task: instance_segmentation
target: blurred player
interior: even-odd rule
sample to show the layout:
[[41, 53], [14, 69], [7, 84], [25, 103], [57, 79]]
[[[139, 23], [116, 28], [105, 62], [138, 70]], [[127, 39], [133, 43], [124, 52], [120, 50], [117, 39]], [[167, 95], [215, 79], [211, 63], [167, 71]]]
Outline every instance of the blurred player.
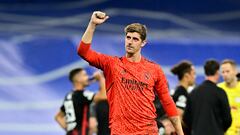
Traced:
[[125, 45], [126, 55], [122, 57], [113, 57], [96, 52], [90, 48], [95, 29], [99, 25], [105, 22], [108, 18], [105, 13], [97, 11], [92, 14], [90, 22], [82, 38], [82, 40], [78, 49], [78, 54], [92, 65], [100, 69], [102, 69], [106, 78], [106, 83], [107, 93], [110, 110], [109, 122], [112, 135], [120, 135], [145, 134], [158, 135], [158, 130], [156, 120], [156, 110], [153, 102], [155, 98], [154, 90], [158, 95], [162, 104], [172, 123], [176, 129], [178, 135], [183, 135], [180, 118], [177, 113], [176, 107], [169, 93], [166, 78], [160, 66], [148, 60], [141, 55], [141, 49], [146, 45], [146, 28], [143, 24], [136, 23], [128, 25], [125, 29]]
[[230, 126], [232, 121], [230, 111], [230, 107], [228, 101], [227, 96], [224, 90], [218, 87], [217, 88], [216, 82], [217, 83], [220, 75], [219, 70], [219, 64], [217, 61], [213, 60], [207, 60], [204, 66], [205, 76], [206, 74], [206, 80], [192, 91], [190, 95], [189, 102], [187, 105], [185, 109], [184, 117], [183, 119], [186, 124], [191, 130], [191, 135], [224, 135], [224, 133]]
[[94, 75], [94, 80], [95, 78], [98, 82], [99, 81], [100, 90], [96, 95], [92, 92], [85, 90], [85, 87], [89, 85], [89, 78], [85, 70], [80, 68], [79, 68], [72, 70], [69, 75], [69, 78], [73, 85], [73, 91], [67, 94], [64, 100], [62, 107], [61, 107], [59, 112], [56, 114], [55, 118], [58, 123], [62, 128], [66, 130], [67, 134], [68, 135], [88, 135], [88, 131], [89, 127], [88, 128], [89, 114], [89, 107], [91, 102], [106, 99], [105, 86], [105, 80], [103, 76], [100, 72], [96, 72]]
[[[195, 71], [194, 67], [191, 62], [187, 61], [183, 61], [175, 65], [171, 70], [171, 72], [178, 77], [179, 83], [173, 95], [173, 99], [176, 104], [179, 114], [182, 120], [182, 117], [186, 106], [188, 102], [189, 97], [189, 93], [188, 91], [189, 87], [193, 86], [195, 83]], [[186, 127], [185, 128], [183, 123], [184, 134], [190, 134]]]
[[195, 70], [191, 62], [187, 61], [183, 61], [173, 67], [171, 70], [172, 73], [177, 76], [179, 80], [179, 84], [175, 90], [174, 94], [173, 95], [173, 99], [176, 104], [179, 113], [181, 117], [182, 117], [185, 108], [187, 104], [187, 99], [188, 101], [189, 95], [187, 89], [195, 84]]
[[95, 106], [96, 116], [98, 122], [97, 129], [98, 130], [97, 135], [110, 135], [109, 122], [109, 106], [107, 100], [102, 100], [98, 102], [97, 102]]
[[221, 70], [224, 81], [225, 82], [220, 83], [219, 86], [220, 87], [224, 89], [227, 94], [228, 98], [231, 108], [231, 112], [233, 120], [232, 124], [228, 131], [227, 130], [227, 135], [240, 135], [240, 83], [237, 79], [236, 74], [237, 76], [237, 67], [236, 63], [232, 60], [224, 60], [221, 65]]

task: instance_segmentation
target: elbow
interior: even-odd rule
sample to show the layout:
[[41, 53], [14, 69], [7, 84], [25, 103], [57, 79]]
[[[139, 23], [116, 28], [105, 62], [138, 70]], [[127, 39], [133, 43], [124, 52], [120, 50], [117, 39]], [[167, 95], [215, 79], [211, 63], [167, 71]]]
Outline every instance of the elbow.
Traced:
[[80, 45], [77, 50], [77, 54], [82, 57], [83, 57], [83, 53], [84, 53], [81, 48], [81, 45]]
[[81, 41], [78, 48], [77, 49], [77, 54], [82, 57], [84, 57], [87, 53], [90, 48], [90, 45], [86, 44]]
[[59, 113], [55, 115], [54, 118], [55, 121], [59, 121], [60, 117], [61, 117]]
[[54, 120], [57, 121], [58, 121], [58, 115], [55, 115]]

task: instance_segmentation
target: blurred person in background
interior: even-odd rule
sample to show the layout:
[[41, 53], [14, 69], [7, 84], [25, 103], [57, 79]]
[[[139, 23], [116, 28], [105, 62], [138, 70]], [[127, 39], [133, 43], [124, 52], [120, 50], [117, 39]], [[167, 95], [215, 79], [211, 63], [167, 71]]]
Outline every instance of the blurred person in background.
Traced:
[[98, 122], [97, 129], [98, 133], [97, 131], [97, 135], [110, 135], [109, 120], [109, 106], [107, 100], [102, 100], [100, 101], [95, 104], [96, 118]]
[[179, 113], [182, 118], [184, 111], [184, 110], [187, 104], [187, 101], [189, 97], [188, 88], [194, 85], [195, 83], [195, 77], [196, 75], [194, 67], [191, 62], [187, 61], [183, 61], [175, 65], [171, 70], [171, 72], [178, 77], [179, 82], [172, 97], [173, 97], [174, 102], [175, 102]]
[[[96, 135], [97, 131], [98, 133], [98, 127], [97, 129], [98, 125], [98, 122], [96, 116], [95, 107], [95, 103], [98, 103], [96, 102], [92, 102], [90, 105], [89, 111], [90, 111], [89, 115], [90, 113], [89, 120], [89, 125], [88, 123], [89, 127], [89, 130], [88, 135]], [[93, 81], [95, 80], [90, 80]], [[102, 100], [98, 101], [99, 102]], [[92, 77], [91, 79], [93, 79]]]
[[156, 110], [157, 116], [156, 120], [158, 125], [159, 133], [159, 135], [170, 135], [175, 134], [175, 129], [172, 124], [170, 120], [168, 118], [160, 101], [158, 96], [156, 95], [154, 102]]
[[228, 98], [231, 108], [231, 112], [233, 120], [232, 124], [228, 131], [227, 131], [226, 135], [240, 135], [240, 82], [238, 81], [237, 74], [237, 65], [233, 60], [227, 59], [221, 63], [221, 71], [224, 82], [218, 84], [218, 86], [225, 90], [225, 91], [227, 94]]
[[185, 123], [191, 130], [191, 135], [224, 135], [224, 134], [231, 125], [232, 120], [231, 116], [229, 103], [225, 91], [217, 86], [216, 83], [218, 82], [220, 74], [219, 71], [220, 66], [218, 62], [214, 60], [209, 60], [205, 62], [204, 67], [205, 74], [206, 76], [206, 80], [194, 89], [190, 94], [189, 102], [186, 107], [183, 119]]
[[[184, 60], [174, 66], [173, 67], [171, 70], [172, 73], [178, 77], [179, 82], [172, 97], [177, 107], [178, 112], [182, 120], [182, 117], [184, 113], [185, 108], [188, 102], [189, 96], [189, 94], [188, 89], [195, 84], [195, 80], [196, 76], [195, 69], [191, 62], [189, 61]], [[184, 132], [186, 134], [190, 134], [188, 130], [184, 125], [184, 123], [182, 123]]]
[[[58, 123], [67, 133], [67, 135], [88, 135], [89, 129], [89, 112], [90, 114], [89, 108], [92, 101], [97, 102], [101, 100], [106, 100], [105, 81], [104, 76], [99, 72], [95, 72], [93, 76], [95, 80], [99, 82], [99, 92], [96, 94], [85, 89], [89, 84], [89, 77], [84, 69], [80, 68], [76, 68], [71, 71], [69, 75], [69, 79], [72, 83], [73, 85], [72, 91], [67, 94], [61, 107], [59, 111], [56, 115], [55, 118]], [[90, 127], [92, 127], [91, 124]]]

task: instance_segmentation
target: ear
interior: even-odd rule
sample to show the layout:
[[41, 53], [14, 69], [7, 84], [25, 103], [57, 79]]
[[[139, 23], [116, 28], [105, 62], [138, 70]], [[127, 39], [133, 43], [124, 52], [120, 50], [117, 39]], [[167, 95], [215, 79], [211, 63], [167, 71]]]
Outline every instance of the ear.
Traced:
[[232, 70], [234, 70], [234, 74], [237, 75], [238, 73], [237, 67], [233, 67], [235, 68]]
[[190, 77], [190, 73], [185, 73], [184, 76], [188, 79]]
[[144, 47], [146, 45], [147, 41], [145, 40], [143, 41], [142, 42], [141, 47]]

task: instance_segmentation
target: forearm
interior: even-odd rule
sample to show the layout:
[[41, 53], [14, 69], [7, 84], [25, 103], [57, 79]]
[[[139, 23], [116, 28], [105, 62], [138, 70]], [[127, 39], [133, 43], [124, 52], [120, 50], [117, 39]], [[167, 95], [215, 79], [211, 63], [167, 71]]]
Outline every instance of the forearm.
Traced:
[[101, 24], [105, 22], [109, 17], [106, 14], [106, 13], [98, 11], [94, 11], [92, 15], [90, 21], [86, 30], [82, 38], [82, 40], [85, 44], [86, 43], [90, 44], [92, 41], [93, 36], [96, 26]]
[[105, 79], [103, 76], [99, 79], [99, 92], [97, 94], [99, 98], [97, 99], [100, 100], [106, 100], [107, 99], [106, 92]]
[[87, 44], [90, 44], [92, 41], [94, 33], [96, 26], [96, 25], [90, 22], [89, 22], [88, 26], [85, 32], [82, 37], [82, 41]]
[[66, 130], [67, 126], [64, 118], [60, 117], [56, 117], [56, 120], [61, 127], [65, 130]]
[[180, 118], [178, 117], [180, 116], [173, 116], [168, 118], [170, 119], [170, 120], [176, 131], [177, 135], [184, 135], [183, 132]]
[[95, 29], [96, 29], [96, 26], [101, 24], [107, 20], [108, 18], [105, 13], [99, 11], [95, 11], [92, 15], [91, 19], [85, 32], [82, 37], [82, 39], [79, 46], [77, 50], [79, 56], [83, 58], [85, 60], [91, 65], [97, 67], [95, 68], [103, 69], [105, 66], [109, 57], [102, 54], [98, 53], [95, 51], [91, 50], [91, 45]]
[[100, 101], [101, 100], [106, 100], [107, 99], [106, 92], [105, 79], [102, 73], [100, 72], [96, 72], [94, 75], [96, 80], [98, 81], [99, 85], [99, 92], [95, 95], [94, 100], [96, 102]]

